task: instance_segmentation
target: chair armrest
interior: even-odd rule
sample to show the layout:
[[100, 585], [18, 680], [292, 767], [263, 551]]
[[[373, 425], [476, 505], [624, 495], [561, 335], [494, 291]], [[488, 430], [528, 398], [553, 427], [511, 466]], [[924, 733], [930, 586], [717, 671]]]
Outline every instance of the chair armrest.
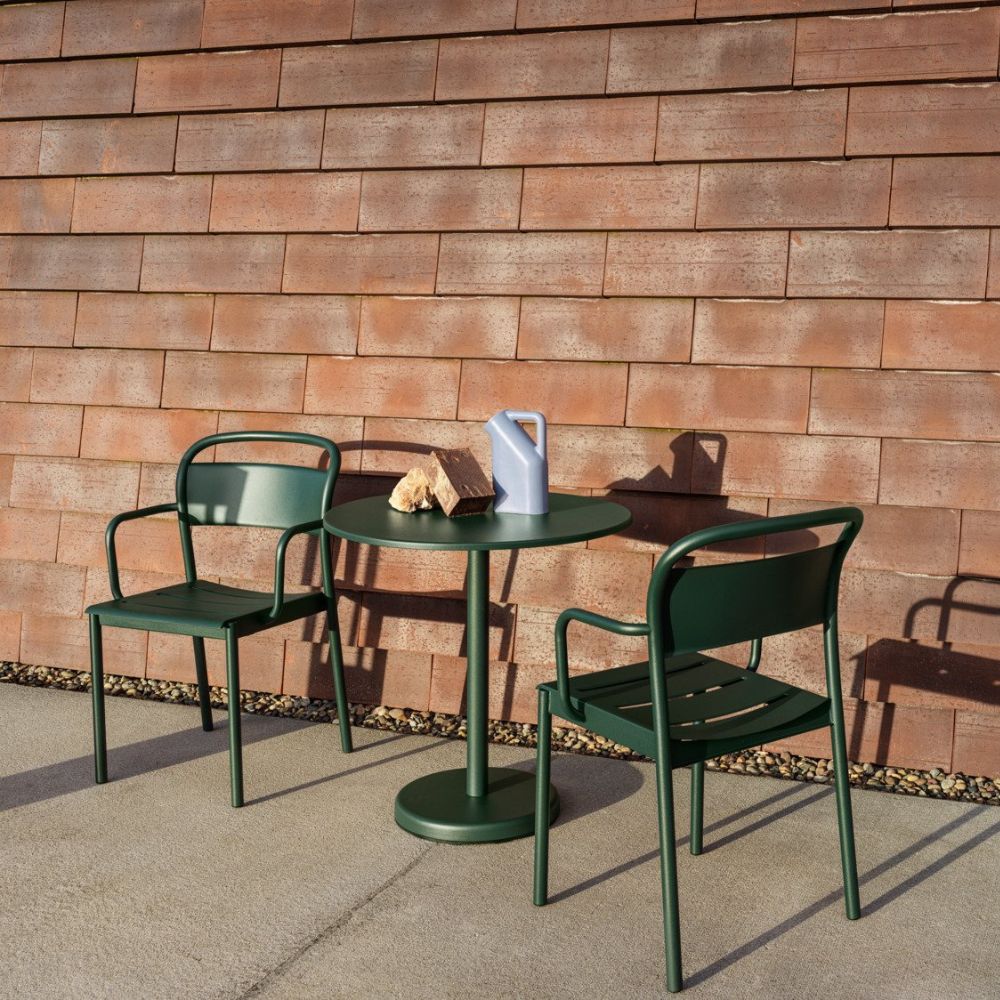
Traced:
[[274, 596], [274, 604], [267, 618], [272, 620], [278, 617], [283, 607], [284, 601], [284, 586], [286, 551], [290, 540], [298, 534], [308, 533], [321, 529], [323, 525], [322, 519], [291, 526], [285, 530], [279, 538], [276, 548], [275, 563]]
[[178, 508], [176, 503], [167, 503], [122, 513], [113, 517], [106, 527], [105, 540], [107, 555], [110, 589], [114, 600], [125, 600], [124, 596], [121, 590], [115, 542], [115, 537], [118, 527], [125, 522], [163, 513], [177, 512]]
[[582, 721], [583, 713], [575, 713], [570, 702], [567, 645], [567, 628], [571, 621], [576, 621], [624, 636], [648, 636], [650, 631], [647, 623], [643, 622], [633, 623], [625, 622], [582, 609], [570, 608], [561, 613], [555, 625], [555, 643], [557, 674], [557, 685], [560, 696], [568, 711], [574, 714], [575, 721]]

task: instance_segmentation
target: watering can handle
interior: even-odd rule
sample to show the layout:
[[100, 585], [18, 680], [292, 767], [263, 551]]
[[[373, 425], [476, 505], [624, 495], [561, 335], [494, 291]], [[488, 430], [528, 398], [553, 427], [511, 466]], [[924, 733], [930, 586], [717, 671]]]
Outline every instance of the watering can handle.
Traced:
[[537, 436], [536, 450], [542, 459], [547, 458], [546, 422], [545, 417], [537, 411], [525, 411], [505, 410], [507, 417], [514, 421], [535, 423]]

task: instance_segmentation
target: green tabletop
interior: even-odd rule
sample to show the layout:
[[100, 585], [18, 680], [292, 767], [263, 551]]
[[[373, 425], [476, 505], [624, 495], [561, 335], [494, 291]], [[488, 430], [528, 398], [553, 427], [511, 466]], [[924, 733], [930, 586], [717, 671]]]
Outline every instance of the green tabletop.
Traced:
[[[488, 767], [488, 662], [489, 550], [524, 548], [573, 543], [614, 533], [631, 524], [631, 513], [624, 507], [606, 499], [549, 493], [549, 513], [542, 515], [496, 514], [490, 509], [487, 513], [449, 518], [440, 509], [410, 513], [392, 510], [385, 495], [357, 500], [332, 508], [323, 519], [327, 532], [348, 540], [371, 545], [436, 550], [466, 550], [468, 566], [466, 578], [467, 716], [467, 767], [428, 774], [409, 783], [397, 795], [394, 815], [399, 826], [421, 837], [454, 843], [477, 843], [504, 840], [528, 835], [533, 831], [536, 792], [534, 774], [517, 769]], [[549, 816], [553, 821], [559, 810], [558, 793], [549, 785]]]
[[332, 508], [325, 517], [326, 528], [333, 534], [355, 542], [396, 547], [442, 550], [491, 550], [525, 548], [578, 542], [607, 535], [623, 529], [631, 523], [631, 513], [622, 505], [600, 498], [551, 493], [549, 497], [549, 513], [544, 515], [496, 514], [490, 509], [487, 513], [449, 518], [439, 509], [407, 513], [397, 511], [390, 507], [386, 495], [360, 499]]

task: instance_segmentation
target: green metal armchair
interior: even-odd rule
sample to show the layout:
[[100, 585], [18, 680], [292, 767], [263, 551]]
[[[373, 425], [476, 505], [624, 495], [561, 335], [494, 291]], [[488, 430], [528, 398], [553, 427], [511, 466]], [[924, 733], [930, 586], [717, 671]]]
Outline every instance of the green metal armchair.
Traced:
[[[692, 765], [691, 854], [701, 854], [705, 760], [827, 726], [831, 729], [840, 847], [847, 918], [858, 919], [860, 910], [844, 728], [838, 645], [837, 612], [839, 580], [844, 559], [863, 522], [862, 512], [852, 506], [827, 510], [726, 525], [698, 531], [674, 543], [657, 562], [647, 593], [647, 623], [626, 623], [574, 608], [561, 613], [555, 628], [557, 680], [539, 686], [534, 904], [545, 905], [548, 892], [549, 787], [551, 716], [556, 713], [655, 760], [667, 982], [670, 993], [682, 990], [682, 975], [676, 865], [672, 769]], [[824, 697], [757, 674], [763, 638], [822, 624], [827, 692]], [[836, 541], [811, 550], [743, 562], [687, 567], [678, 565], [689, 553], [715, 543], [840, 524], [845, 525]], [[648, 637], [648, 661], [570, 678], [565, 631], [573, 620], [618, 634]], [[750, 640], [750, 660], [744, 668], [699, 652]]]
[[[351, 752], [352, 744], [329, 541], [321, 520], [331, 505], [341, 453], [332, 441], [310, 434], [261, 431], [219, 433], [198, 440], [183, 455], [176, 475], [176, 501], [118, 515], [107, 525], [106, 540], [111, 600], [87, 607], [90, 627], [95, 774], [97, 784], [108, 781], [103, 676], [102, 629], [105, 625], [192, 636], [203, 730], [213, 730], [204, 639], [223, 639], [226, 644], [231, 801], [234, 808], [244, 805], [243, 787], [238, 639], [318, 613], [326, 612], [332, 671], [343, 752]], [[283, 530], [276, 544], [273, 593], [255, 592], [198, 579], [191, 527], [204, 525], [256, 526]], [[125, 521], [167, 512], [177, 513], [186, 579], [183, 583], [126, 597], [121, 590], [115, 544], [116, 530]], [[273, 442], [314, 446], [328, 453], [327, 470], [275, 464], [194, 462], [195, 457], [212, 446], [243, 442]], [[285, 595], [285, 562], [288, 543], [300, 533], [320, 537], [322, 591]]]

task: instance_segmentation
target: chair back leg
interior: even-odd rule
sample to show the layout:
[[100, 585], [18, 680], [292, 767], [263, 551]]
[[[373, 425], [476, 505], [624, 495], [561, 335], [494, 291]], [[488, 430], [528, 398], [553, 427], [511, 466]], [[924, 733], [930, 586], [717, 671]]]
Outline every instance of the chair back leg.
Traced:
[[193, 643], [202, 727], [205, 732], [213, 731], [213, 724], [205, 647], [205, 640], [201, 637], [192, 637]]
[[95, 615], [89, 615], [89, 627], [91, 662], [91, 683], [95, 774], [95, 782], [99, 784], [108, 782], [107, 766], [106, 729], [104, 705], [104, 683], [102, 633], [99, 618]]
[[536, 906], [546, 905], [547, 900], [548, 876], [548, 849], [550, 818], [550, 792], [551, 728], [550, 697], [548, 691], [540, 691], [538, 699], [538, 718], [536, 764], [536, 786], [533, 901]]
[[342, 751], [347, 754], [353, 751], [353, 743], [351, 729], [351, 717], [346, 690], [341, 639], [335, 598], [327, 598], [327, 623], [331, 669], [336, 701]]
[[675, 838], [675, 827], [672, 776], [672, 772], [661, 756], [656, 761], [657, 802], [661, 872], [667, 988], [669, 992], [678, 992], [683, 988]]
[[226, 633], [227, 675], [228, 697], [228, 731], [231, 789], [231, 803], [233, 807], [241, 807], [244, 803], [242, 754], [241, 731], [238, 639], [230, 628]]
[[700, 855], [703, 849], [704, 780], [705, 762], [697, 762], [691, 766], [691, 797], [690, 820], [690, 853], [695, 856]]

